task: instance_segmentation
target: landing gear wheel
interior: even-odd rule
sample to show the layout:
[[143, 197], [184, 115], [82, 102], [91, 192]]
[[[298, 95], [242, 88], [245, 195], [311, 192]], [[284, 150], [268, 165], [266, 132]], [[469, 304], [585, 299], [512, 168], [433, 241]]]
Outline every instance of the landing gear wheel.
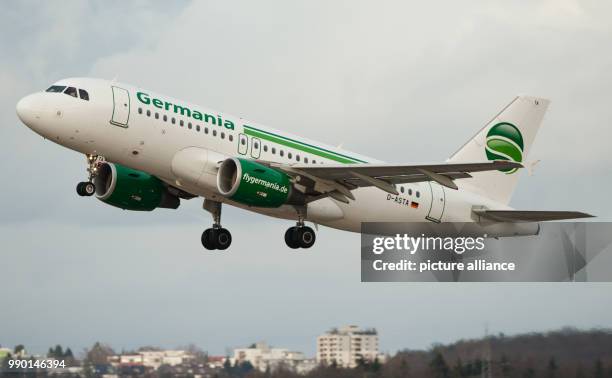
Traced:
[[309, 248], [313, 246], [316, 240], [316, 235], [313, 229], [309, 227], [305, 226], [295, 226], [289, 228], [285, 233], [285, 241], [288, 247], [293, 249], [302, 248]]
[[310, 248], [315, 243], [316, 239], [316, 234], [312, 228], [305, 226], [297, 228], [297, 239], [301, 248]]
[[296, 249], [300, 247], [300, 245], [298, 239], [298, 228], [296, 227], [291, 227], [286, 230], [285, 235], [285, 241], [288, 247], [294, 249]]
[[76, 189], [78, 195], [83, 196], [91, 196], [96, 193], [95, 192], [95, 185], [91, 182], [79, 182]]
[[224, 250], [228, 248], [231, 244], [232, 240], [231, 233], [227, 229], [223, 228], [209, 228], [204, 231], [201, 238], [202, 245], [209, 250]]
[[216, 238], [216, 243], [217, 249], [221, 250], [225, 250], [226, 249], [231, 245], [232, 239], [231, 234], [227, 229], [223, 228], [216, 230], [217, 231]]
[[91, 182], [86, 182], [83, 187], [84, 191], [86, 196], [90, 196], [94, 195], [96, 190], [95, 185]]
[[212, 228], [209, 228], [204, 231], [201, 238], [202, 245], [208, 250], [212, 250], [216, 249], [216, 230]]

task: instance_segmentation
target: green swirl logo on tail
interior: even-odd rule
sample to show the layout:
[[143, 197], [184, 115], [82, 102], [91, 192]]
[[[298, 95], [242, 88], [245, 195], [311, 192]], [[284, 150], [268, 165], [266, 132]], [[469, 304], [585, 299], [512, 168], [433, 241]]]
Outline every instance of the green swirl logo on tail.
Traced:
[[[485, 151], [488, 159], [491, 160], [505, 160], [517, 162], [522, 162], [524, 145], [522, 134], [517, 127], [510, 123], [506, 122], [502, 122], [491, 127], [487, 134]], [[508, 169], [499, 170], [507, 174], [511, 174], [517, 171], [516, 167]]]

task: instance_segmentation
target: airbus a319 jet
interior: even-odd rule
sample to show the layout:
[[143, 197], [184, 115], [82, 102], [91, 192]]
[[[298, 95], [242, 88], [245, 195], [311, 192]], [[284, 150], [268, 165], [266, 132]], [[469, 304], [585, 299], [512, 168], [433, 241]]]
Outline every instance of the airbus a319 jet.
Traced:
[[310, 248], [316, 241], [315, 231], [304, 223], [308, 222], [359, 233], [362, 222], [430, 222], [434, 225], [450, 222], [468, 222], [490, 237], [538, 234], [540, 221], [590, 217], [585, 213], [570, 211], [525, 211], [512, 209], [508, 205], [523, 166], [549, 103], [546, 99], [524, 96], [516, 97], [479, 131], [444, 162], [432, 164], [388, 164], [372, 158], [267, 127], [247, 120], [123, 83], [93, 78], [71, 78], [57, 81], [45, 91], [27, 95], [16, 106], [17, 115], [25, 125], [46, 139], [85, 155], [89, 180], [77, 184], [77, 193], [82, 196], [95, 196], [104, 203], [126, 210], [149, 211], [159, 208], [177, 209], [181, 201], [203, 196], [203, 208], [212, 214], [213, 226], [204, 231], [201, 238], [203, 246], [210, 250], [226, 250], [233, 241], [230, 232], [221, 226], [221, 204], [227, 204], [265, 215], [295, 221], [296, 225], [285, 230], [285, 242], [291, 248]]

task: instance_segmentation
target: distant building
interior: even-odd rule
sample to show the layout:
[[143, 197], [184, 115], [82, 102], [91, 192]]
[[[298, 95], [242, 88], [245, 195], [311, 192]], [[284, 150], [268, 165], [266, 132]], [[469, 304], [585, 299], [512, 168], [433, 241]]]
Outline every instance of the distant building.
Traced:
[[305, 360], [304, 353], [292, 351], [284, 348], [273, 348], [262, 342], [254, 344], [248, 348], [242, 348], [234, 349], [234, 356], [231, 360], [232, 364], [238, 363], [239, 364], [247, 361], [257, 370], [264, 372], [267, 370], [274, 371], [281, 369], [286, 369], [292, 371], [297, 371], [299, 367]]
[[373, 361], [379, 357], [379, 341], [376, 329], [371, 329], [361, 330], [358, 326], [350, 325], [337, 329], [333, 329], [317, 337], [317, 352], [316, 359], [319, 364], [331, 365], [335, 362], [338, 366], [345, 367], [356, 367], [361, 359], [369, 361]]
[[189, 352], [182, 350], [156, 350], [152, 351], [140, 351], [136, 353], [113, 356], [108, 359], [114, 366], [129, 367], [136, 367], [141, 366], [145, 368], [150, 368], [156, 371], [161, 365], [177, 366], [185, 363], [194, 358]]
[[118, 356], [118, 361], [120, 365], [143, 365], [143, 359], [142, 355], [138, 354], [129, 354], [127, 355], [122, 355]]
[[146, 351], [138, 352], [142, 355], [143, 361], [143, 365], [147, 367], [151, 367], [157, 369], [162, 365], [176, 366], [185, 363], [193, 358], [193, 356], [187, 352], [183, 350], [166, 350], [162, 351]]
[[299, 363], [295, 366], [295, 373], [302, 375], [306, 375], [307, 374], [318, 366], [318, 364], [315, 358], [311, 358], [313, 359], [305, 359]]
[[222, 356], [208, 356], [207, 360], [208, 366], [209, 368], [214, 369], [218, 369], [223, 368], [225, 362], [227, 358], [228, 357]]

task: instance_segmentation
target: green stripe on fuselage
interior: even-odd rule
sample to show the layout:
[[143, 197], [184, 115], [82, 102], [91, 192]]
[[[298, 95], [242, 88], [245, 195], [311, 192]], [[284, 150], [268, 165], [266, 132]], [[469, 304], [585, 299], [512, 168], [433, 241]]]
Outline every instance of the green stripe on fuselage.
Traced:
[[366, 163], [365, 161], [354, 158], [331, 151], [318, 147], [301, 142], [285, 137], [262, 130], [246, 125], [244, 125], [244, 133], [250, 136], [259, 138], [283, 145], [292, 148], [300, 150], [304, 152], [309, 153], [345, 164]]

